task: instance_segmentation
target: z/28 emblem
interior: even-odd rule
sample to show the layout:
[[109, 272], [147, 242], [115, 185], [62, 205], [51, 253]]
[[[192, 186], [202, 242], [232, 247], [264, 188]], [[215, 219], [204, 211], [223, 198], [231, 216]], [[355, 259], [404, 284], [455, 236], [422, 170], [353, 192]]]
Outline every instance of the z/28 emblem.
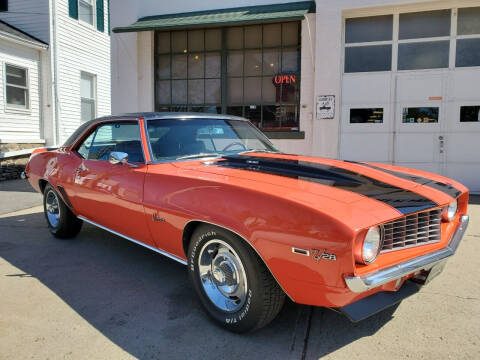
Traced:
[[324, 260], [329, 260], [336, 261], [336, 256], [335, 254], [327, 253], [325, 248], [321, 253], [319, 249], [312, 249], [312, 256], [314, 260], [319, 261], [323, 259]]

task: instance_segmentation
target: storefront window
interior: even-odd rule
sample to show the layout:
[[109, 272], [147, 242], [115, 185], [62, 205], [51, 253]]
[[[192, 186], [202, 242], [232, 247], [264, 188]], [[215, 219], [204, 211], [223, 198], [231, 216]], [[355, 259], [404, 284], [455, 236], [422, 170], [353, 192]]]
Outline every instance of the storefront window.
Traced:
[[409, 108], [403, 108], [403, 116], [402, 123], [438, 123], [439, 113], [439, 107], [411, 107]]
[[156, 32], [156, 95], [156, 111], [213, 111], [246, 117], [264, 131], [299, 131], [300, 39], [300, 22], [287, 23], [243, 26], [226, 28], [184, 31]]

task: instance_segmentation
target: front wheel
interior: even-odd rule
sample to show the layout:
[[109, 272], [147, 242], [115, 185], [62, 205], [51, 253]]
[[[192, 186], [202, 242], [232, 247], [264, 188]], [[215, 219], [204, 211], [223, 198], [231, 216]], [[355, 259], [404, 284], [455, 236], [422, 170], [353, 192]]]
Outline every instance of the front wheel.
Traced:
[[211, 317], [230, 331], [239, 332], [245, 332], [257, 329], [266, 325], [276, 317], [283, 305], [285, 297], [284, 293], [259, 257], [250, 246], [237, 236], [219, 227], [207, 225], [201, 225], [193, 233], [188, 252], [189, 270], [189, 276], [198, 295], [203, 305]]
[[44, 198], [43, 202], [44, 208], [44, 212], [50, 232], [56, 237], [65, 239], [75, 237], [81, 229], [83, 222], [74, 215], [70, 209], [66, 206], [53, 186], [47, 184], [44, 190]]

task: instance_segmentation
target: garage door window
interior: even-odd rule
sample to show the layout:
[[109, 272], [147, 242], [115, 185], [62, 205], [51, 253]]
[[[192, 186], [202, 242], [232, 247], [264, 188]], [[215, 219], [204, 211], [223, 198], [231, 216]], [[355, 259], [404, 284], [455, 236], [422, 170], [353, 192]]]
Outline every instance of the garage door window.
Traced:
[[462, 8], [458, 10], [457, 36], [456, 53], [456, 66], [461, 67], [480, 66], [480, 7], [476, 7], [474, 8]]
[[469, 7], [416, 12], [411, 13], [399, 12], [389, 15], [349, 18], [345, 19], [344, 36], [344, 73], [350, 73], [385, 71], [405, 71], [462, 67], [473, 67], [480, 66], [480, 7]]
[[345, 73], [359, 72], [386, 71], [391, 71], [392, 53], [393, 25], [393, 15], [380, 16], [366, 17], [346, 19], [345, 26]]
[[431, 69], [434, 68], [447, 68], [449, 63], [449, 40], [445, 41], [420, 42], [408, 43], [400, 43], [398, 53], [398, 70], [404, 70]]
[[409, 107], [407, 108], [403, 108], [403, 116], [402, 123], [438, 123], [439, 113], [439, 107]]
[[358, 108], [354, 109], [350, 109], [350, 124], [366, 123], [370, 124], [383, 123], [383, 119], [384, 109], [382, 108]]
[[449, 65], [449, 58], [451, 10], [440, 10], [434, 11], [399, 14], [399, 34], [398, 57], [398, 70], [410, 70], [440, 68], [447, 68]]
[[460, 111], [460, 122], [480, 122], [480, 105], [476, 106], [461, 106]]

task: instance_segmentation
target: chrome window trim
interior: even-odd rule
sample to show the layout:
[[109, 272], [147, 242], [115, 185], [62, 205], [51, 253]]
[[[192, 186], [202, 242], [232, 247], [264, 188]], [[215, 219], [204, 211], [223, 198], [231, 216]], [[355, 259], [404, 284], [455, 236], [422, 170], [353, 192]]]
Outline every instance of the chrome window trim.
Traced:
[[136, 123], [138, 126], [139, 136], [143, 157], [143, 162], [133, 162], [137, 164], [147, 165], [149, 163], [146, 160], [146, 153], [143, 144], [142, 139], [140, 119], [136, 118], [124, 118], [120, 119], [110, 118], [103, 121], [100, 121], [93, 124], [86, 129], [70, 147], [70, 150], [74, 153], [78, 154], [82, 160], [97, 161], [107, 161], [109, 160], [86, 159], [78, 153], [78, 149], [89, 136], [100, 127], [106, 125], [113, 123]]
[[455, 230], [446, 248], [441, 249], [391, 266], [387, 268], [370, 273], [362, 276], [352, 277], [345, 277], [346, 286], [353, 292], [358, 293], [364, 292], [395, 280], [399, 279], [412, 273], [424, 269], [429, 269], [434, 265], [454, 255], [459, 244], [468, 226], [469, 220], [469, 215], [461, 216], [459, 224]]
[[176, 256], [164, 251], [160, 249], [155, 248], [144, 243], [122, 234], [111, 229], [94, 222], [88, 219], [83, 216], [76, 216], [80, 219], [90, 224], [100, 228], [109, 232], [113, 234], [121, 237], [132, 242], [142, 246], [148, 249], [156, 252], [176, 261], [184, 265], [187, 265], [187, 261], [184, 260]]
[[[150, 156], [150, 160], [147, 164], [151, 165], [154, 164], [165, 164], [181, 162], [196, 161], [205, 161], [205, 159], [219, 159], [226, 155], [219, 154], [221, 155], [207, 156], [201, 158], [189, 159], [175, 159], [165, 160], [159, 161], [154, 159], [153, 152], [151, 146], [150, 138], [148, 130], [148, 122], [158, 120], [174, 120], [183, 121], [204, 119], [205, 120], [214, 120], [237, 121], [242, 121], [251, 122], [247, 119], [238, 117], [229, 116], [227, 115], [224, 117], [218, 116], [222, 114], [212, 114], [217, 116], [212, 117], [207, 114], [198, 113], [202, 116], [197, 116], [194, 114], [190, 114], [183, 116], [177, 116], [179, 117], [165, 115], [164, 117], [158, 117], [148, 118], [144, 117], [144, 125], [145, 135]], [[253, 129], [267, 140], [267, 142], [273, 149], [278, 150], [268, 137], [255, 126], [250, 123]]]

